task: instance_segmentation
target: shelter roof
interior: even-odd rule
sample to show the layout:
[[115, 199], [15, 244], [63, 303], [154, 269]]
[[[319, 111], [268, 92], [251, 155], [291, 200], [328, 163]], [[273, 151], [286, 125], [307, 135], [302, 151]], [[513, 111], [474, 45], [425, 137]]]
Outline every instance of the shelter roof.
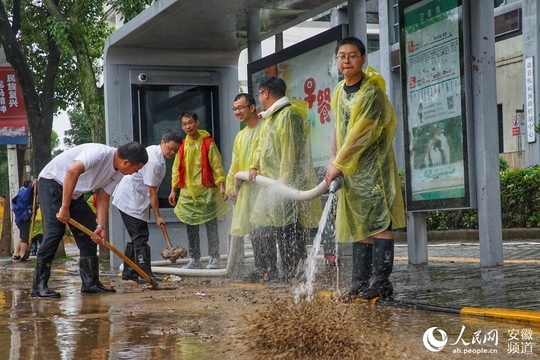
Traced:
[[260, 31], [251, 40], [262, 41], [302, 22], [319, 15], [343, 3], [343, 0], [160, 0], [113, 33], [108, 40], [108, 47], [137, 48], [183, 50], [209, 51], [221, 50], [229, 52], [238, 52], [247, 47], [247, 37], [250, 14], [258, 13], [260, 17]]

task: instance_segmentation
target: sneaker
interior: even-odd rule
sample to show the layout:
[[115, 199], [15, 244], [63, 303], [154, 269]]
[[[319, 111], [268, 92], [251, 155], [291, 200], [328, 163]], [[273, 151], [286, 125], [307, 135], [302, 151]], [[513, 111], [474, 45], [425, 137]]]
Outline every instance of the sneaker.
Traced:
[[220, 269], [220, 267], [219, 258], [214, 257], [210, 257], [208, 265], [205, 267], [208, 269]]
[[200, 263], [199, 259], [197, 259], [191, 258], [188, 263], [188, 264], [182, 267], [184, 269], [202, 269], [201, 263]]

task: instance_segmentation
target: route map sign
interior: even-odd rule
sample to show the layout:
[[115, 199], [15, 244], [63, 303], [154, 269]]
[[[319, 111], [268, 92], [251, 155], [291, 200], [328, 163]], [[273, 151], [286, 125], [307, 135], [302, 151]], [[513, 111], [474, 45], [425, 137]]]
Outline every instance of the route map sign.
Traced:
[[465, 208], [470, 206], [470, 202], [465, 93], [465, 79], [463, 35], [463, 16], [461, 0], [419, 0], [403, 2], [400, 12], [402, 72], [402, 82], [403, 86], [406, 158], [407, 211], [419, 211], [439, 209]]

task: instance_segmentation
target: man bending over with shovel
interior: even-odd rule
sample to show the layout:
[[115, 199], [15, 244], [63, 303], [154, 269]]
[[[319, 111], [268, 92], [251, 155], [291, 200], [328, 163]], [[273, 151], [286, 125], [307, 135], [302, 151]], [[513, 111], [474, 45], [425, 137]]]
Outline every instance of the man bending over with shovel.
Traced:
[[[166, 160], [174, 157], [177, 153], [183, 140], [182, 134], [176, 130], [167, 130], [162, 136], [160, 145], [152, 145], [146, 148], [149, 158], [148, 162], [139, 172], [123, 178], [113, 193], [113, 204], [119, 209], [122, 219], [132, 241], [126, 244], [125, 255], [134, 262], [155, 281], [162, 280], [151, 273], [151, 250], [148, 244], [149, 236], [148, 222], [150, 218], [150, 207], [152, 207], [158, 228], [164, 226], [165, 222], [159, 211], [159, 201], [157, 191], [166, 173]], [[143, 283], [147, 281], [140, 276], [125, 262], [122, 274], [122, 280], [132, 280]]]
[[[39, 175], [38, 182], [43, 222], [45, 226], [44, 238], [38, 253], [31, 296], [36, 297], [55, 298], [60, 297], [59, 293], [49, 289], [47, 285], [50, 276], [51, 264], [59, 244], [65, 232], [65, 224], [72, 218], [88, 228], [95, 229], [95, 234], [101, 239], [97, 242], [106, 242], [106, 228], [110, 196], [123, 176], [135, 173], [144, 166], [149, 159], [145, 147], [134, 141], [116, 148], [101, 144], [90, 143], [77, 146], [62, 153], [49, 162]], [[82, 281], [81, 293], [115, 292], [115, 290], [104, 286], [99, 280], [99, 267], [96, 242], [82, 231], [70, 225], [77, 245], [80, 251], [80, 274]], [[95, 216], [82, 195], [101, 188], [97, 204], [97, 227]]]

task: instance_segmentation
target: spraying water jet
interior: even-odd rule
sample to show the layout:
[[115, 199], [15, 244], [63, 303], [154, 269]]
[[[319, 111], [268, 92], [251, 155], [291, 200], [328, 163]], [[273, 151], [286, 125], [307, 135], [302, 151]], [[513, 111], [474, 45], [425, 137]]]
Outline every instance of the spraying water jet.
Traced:
[[[214, 270], [204, 269], [184, 269], [172, 267], [166, 267], [162, 266], [156, 267], [152, 267], [152, 272], [160, 274], [168, 274], [182, 276], [194, 276], [217, 277], [227, 276], [232, 273], [237, 257], [238, 238], [234, 236], [231, 239], [231, 243], [227, 260], [227, 265], [225, 269]], [[272, 187], [277, 194], [297, 200], [304, 201], [315, 199], [325, 193], [329, 188], [324, 180], [317, 186], [310, 190], [300, 190], [292, 188], [276, 180], [259, 175], [257, 175], [254, 182], [259, 185], [268, 187]], [[235, 174], [235, 187], [237, 194], [243, 181], [249, 181], [249, 174], [246, 172], [239, 172]], [[330, 186], [334, 192], [343, 186], [343, 177], [337, 177], [332, 182]]]

